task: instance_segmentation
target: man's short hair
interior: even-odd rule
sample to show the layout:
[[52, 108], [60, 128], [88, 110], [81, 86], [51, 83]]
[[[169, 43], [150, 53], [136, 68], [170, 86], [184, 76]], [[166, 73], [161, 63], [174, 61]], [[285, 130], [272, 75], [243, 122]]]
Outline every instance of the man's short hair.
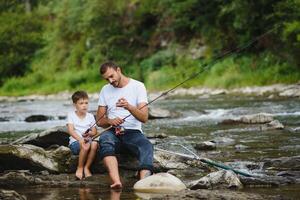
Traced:
[[83, 99], [88, 99], [88, 94], [84, 91], [78, 91], [74, 92], [74, 93], [71, 98], [72, 98], [73, 103], [77, 103], [78, 100]]
[[113, 68], [114, 70], [118, 70], [116, 69], [121, 67], [118, 66], [113, 62], [110, 61], [108, 62], [103, 63], [100, 67], [100, 73], [101, 75], [105, 73], [106, 72], [108, 68]]

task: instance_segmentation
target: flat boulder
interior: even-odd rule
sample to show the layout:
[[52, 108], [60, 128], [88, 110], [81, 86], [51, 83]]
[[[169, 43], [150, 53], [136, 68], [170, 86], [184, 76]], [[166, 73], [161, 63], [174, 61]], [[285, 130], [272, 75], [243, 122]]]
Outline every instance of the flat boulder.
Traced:
[[176, 177], [168, 173], [158, 173], [145, 178], [135, 183], [133, 187], [135, 191], [141, 192], [154, 193], [166, 193], [179, 191], [187, 189], [186, 188], [186, 187], [182, 181]]

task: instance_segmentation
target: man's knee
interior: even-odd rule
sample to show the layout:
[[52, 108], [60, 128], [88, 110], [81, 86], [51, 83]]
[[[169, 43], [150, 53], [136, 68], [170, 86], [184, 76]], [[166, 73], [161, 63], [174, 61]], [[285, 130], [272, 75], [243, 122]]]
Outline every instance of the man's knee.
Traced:
[[99, 141], [100, 149], [99, 153], [100, 155], [100, 159], [102, 159], [107, 156], [114, 156], [115, 154], [115, 150], [117, 141], [115, 137], [109, 132], [104, 132], [103, 135], [100, 136]]

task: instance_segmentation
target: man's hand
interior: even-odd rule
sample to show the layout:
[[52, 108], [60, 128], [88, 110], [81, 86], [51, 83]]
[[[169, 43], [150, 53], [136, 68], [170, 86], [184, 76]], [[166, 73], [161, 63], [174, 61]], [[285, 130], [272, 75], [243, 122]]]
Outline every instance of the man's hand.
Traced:
[[124, 120], [118, 117], [117, 118], [111, 119], [108, 120], [110, 125], [114, 126], [118, 126], [124, 122]]
[[125, 98], [121, 98], [117, 101], [116, 106], [118, 107], [122, 107], [127, 110], [130, 110], [131, 106]]

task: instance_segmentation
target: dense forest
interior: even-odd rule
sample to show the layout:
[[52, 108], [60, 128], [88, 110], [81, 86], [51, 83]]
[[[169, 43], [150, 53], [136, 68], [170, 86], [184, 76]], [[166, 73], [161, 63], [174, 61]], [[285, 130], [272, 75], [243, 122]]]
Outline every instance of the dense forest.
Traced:
[[54, 93], [67, 90], [84, 89], [90, 92], [97, 92], [105, 82], [99, 76], [98, 68], [101, 63], [108, 60], [112, 60], [121, 65], [126, 74], [144, 82], [149, 90], [163, 90], [202, 70], [201, 74], [182, 87], [201, 86], [228, 88], [257, 85], [265, 85], [277, 83], [294, 83], [300, 81], [300, 0], [294, 0], [131, 0], [0, 0], [0, 95], [23, 95], [35, 93], [42, 94]]

